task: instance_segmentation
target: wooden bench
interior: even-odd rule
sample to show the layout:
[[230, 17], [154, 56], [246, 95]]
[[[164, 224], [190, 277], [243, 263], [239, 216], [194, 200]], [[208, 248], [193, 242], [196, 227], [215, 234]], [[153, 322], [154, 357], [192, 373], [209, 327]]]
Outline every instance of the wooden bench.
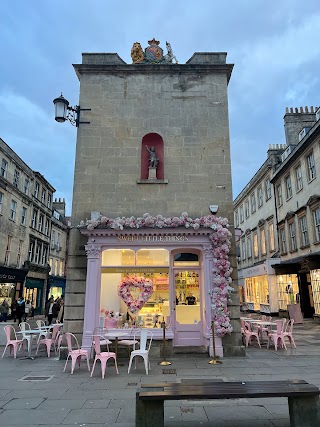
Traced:
[[320, 427], [320, 403], [319, 396], [320, 392], [319, 388], [302, 380], [278, 381], [260, 381], [228, 382], [204, 380], [190, 380], [179, 383], [168, 383], [148, 384], [142, 385], [140, 390], [136, 394], [136, 427], [164, 427], [164, 401], [169, 400], [188, 400], [254, 398], [281, 397], [287, 397], [289, 406], [290, 427]]

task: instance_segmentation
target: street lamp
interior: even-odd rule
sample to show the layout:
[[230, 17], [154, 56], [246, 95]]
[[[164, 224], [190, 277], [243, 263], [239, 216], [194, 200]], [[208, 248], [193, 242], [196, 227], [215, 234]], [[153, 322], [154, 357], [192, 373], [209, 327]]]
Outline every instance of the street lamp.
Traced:
[[91, 111], [91, 109], [80, 109], [80, 106], [77, 105], [73, 107], [69, 106], [69, 102], [62, 94], [53, 100], [55, 107], [55, 120], [60, 123], [64, 123], [67, 119], [74, 126], [78, 127], [80, 123], [90, 124], [90, 122], [80, 122], [80, 111]]
[[61, 92], [61, 95], [53, 100], [53, 102], [55, 106], [55, 120], [60, 123], [67, 121], [65, 120], [69, 120], [72, 125], [78, 127], [79, 123], [79, 110], [80, 112], [79, 106], [71, 107], [69, 105], [69, 101], [65, 99]]

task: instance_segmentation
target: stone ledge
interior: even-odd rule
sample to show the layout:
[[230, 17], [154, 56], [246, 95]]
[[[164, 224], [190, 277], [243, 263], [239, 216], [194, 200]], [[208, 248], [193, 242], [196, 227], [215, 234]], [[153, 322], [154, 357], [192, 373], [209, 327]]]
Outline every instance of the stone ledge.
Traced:
[[162, 180], [158, 179], [141, 179], [136, 181], [137, 184], [168, 184], [168, 180], [166, 179]]

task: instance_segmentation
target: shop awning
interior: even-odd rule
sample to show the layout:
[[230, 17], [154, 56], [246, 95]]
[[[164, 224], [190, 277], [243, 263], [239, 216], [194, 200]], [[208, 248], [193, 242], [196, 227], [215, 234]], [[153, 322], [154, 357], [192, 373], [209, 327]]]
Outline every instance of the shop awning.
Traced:
[[313, 270], [314, 269], [320, 269], [320, 252], [315, 253], [304, 256], [294, 258], [294, 259], [283, 261], [277, 264], [272, 264], [272, 266], [275, 270], [277, 274], [296, 274], [300, 272]]
[[28, 272], [28, 270], [24, 269], [17, 269], [0, 266], [0, 283], [9, 283], [24, 282], [26, 276]]

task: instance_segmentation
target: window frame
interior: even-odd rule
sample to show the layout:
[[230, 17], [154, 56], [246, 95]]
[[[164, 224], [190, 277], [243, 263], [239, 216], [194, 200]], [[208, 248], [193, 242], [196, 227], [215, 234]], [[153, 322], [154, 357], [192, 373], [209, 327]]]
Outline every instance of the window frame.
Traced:
[[[306, 156], [307, 174], [308, 179], [308, 183], [312, 181], [316, 178], [316, 172], [314, 155], [313, 150], [307, 155]], [[311, 160], [313, 161], [310, 161]]]
[[267, 251], [266, 238], [265, 232], [265, 228], [263, 227], [261, 227], [260, 230], [260, 239], [261, 255], [266, 255]]
[[37, 181], [35, 181], [34, 194], [34, 196], [37, 200], [38, 198], [38, 197], [40, 189], [40, 183]]
[[251, 214], [255, 213], [256, 211], [256, 198], [255, 193], [252, 193], [250, 197], [251, 205]]
[[8, 161], [3, 158], [2, 157], [2, 161], [0, 171], [0, 176], [4, 178], [7, 178], [8, 165]]
[[262, 186], [259, 186], [257, 190], [258, 207], [258, 208], [262, 207], [263, 203], [263, 195]]
[[4, 214], [3, 213], [3, 207], [4, 197], [4, 193], [0, 191], [0, 215]]
[[245, 217], [246, 219], [249, 218], [250, 214], [250, 204], [249, 199], [246, 199], [245, 204]]
[[268, 224], [268, 238], [269, 248], [269, 252], [274, 252], [275, 250], [275, 239], [274, 228], [274, 224], [275, 223], [271, 222], [269, 223]]
[[308, 230], [307, 215], [305, 214], [301, 216], [300, 215], [299, 220], [300, 236], [301, 242], [301, 246], [304, 247], [310, 246], [310, 243]]
[[15, 222], [16, 218], [17, 204], [17, 202], [13, 199], [11, 200], [10, 209], [10, 215], [9, 219], [14, 222]]
[[276, 188], [277, 200], [277, 206], [279, 209], [282, 205], [283, 207], [283, 201], [282, 188], [282, 184], [280, 183], [281, 184], [277, 184]]
[[287, 254], [287, 246], [286, 231], [284, 226], [280, 228], [279, 227], [280, 247], [280, 253], [283, 254]]
[[297, 238], [296, 225], [294, 220], [289, 222], [288, 223], [288, 229], [290, 240], [290, 252], [294, 252], [297, 251], [298, 247], [297, 242]]
[[292, 188], [291, 176], [289, 173], [285, 178], [286, 194], [286, 200], [288, 200], [292, 198], [293, 193]]
[[259, 256], [259, 249], [258, 234], [259, 233], [255, 232], [253, 234], [253, 252], [254, 258], [258, 258]]
[[303, 180], [301, 164], [299, 163], [295, 169], [296, 187], [296, 191], [297, 193], [303, 189]]
[[267, 178], [265, 181], [265, 191], [266, 201], [268, 201], [271, 197], [271, 185], [270, 178]]
[[312, 210], [313, 224], [314, 229], [314, 233], [315, 243], [320, 242], [320, 205]]
[[27, 208], [24, 206], [22, 206], [21, 211], [21, 225], [26, 226], [27, 220]]

